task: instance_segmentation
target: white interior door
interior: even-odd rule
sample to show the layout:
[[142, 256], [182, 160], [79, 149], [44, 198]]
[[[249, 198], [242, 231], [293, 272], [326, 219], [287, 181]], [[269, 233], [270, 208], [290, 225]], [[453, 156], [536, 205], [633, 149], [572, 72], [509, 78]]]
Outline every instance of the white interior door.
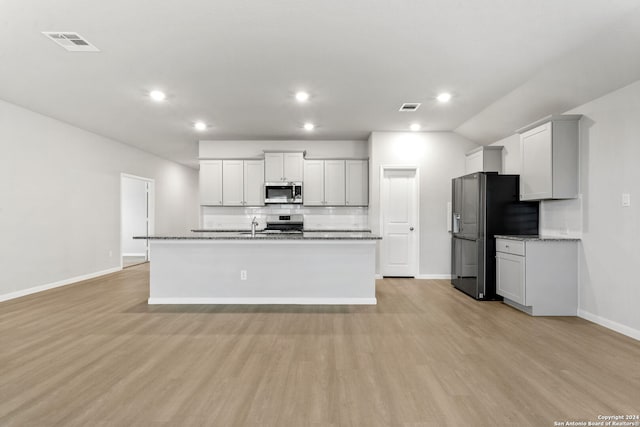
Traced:
[[381, 272], [383, 276], [394, 276], [415, 277], [418, 272], [418, 217], [419, 195], [416, 169], [385, 169], [383, 171], [381, 207], [382, 211], [382, 261]]
[[153, 232], [153, 181], [148, 179], [132, 176], [122, 175], [121, 182], [121, 253], [123, 258], [133, 258], [143, 262], [149, 260], [148, 240], [133, 239], [133, 236], [150, 236]]

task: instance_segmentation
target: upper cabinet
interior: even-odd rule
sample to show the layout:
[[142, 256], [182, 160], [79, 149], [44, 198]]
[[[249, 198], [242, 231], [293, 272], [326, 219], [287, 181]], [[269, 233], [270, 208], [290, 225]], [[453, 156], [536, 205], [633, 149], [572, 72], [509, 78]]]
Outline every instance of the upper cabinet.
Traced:
[[303, 180], [303, 162], [304, 164], [303, 152], [287, 152], [283, 153], [265, 152], [264, 177], [265, 182], [296, 181], [298, 182]]
[[368, 160], [340, 160], [332, 159], [330, 160], [304, 160], [304, 166], [303, 195], [304, 205], [309, 206], [368, 206]]
[[346, 160], [345, 164], [346, 176], [346, 205], [351, 206], [368, 206], [368, 160]]
[[324, 190], [324, 160], [304, 160], [304, 167], [303, 192], [303, 203], [307, 206], [321, 206], [325, 205]]
[[222, 197], [223, 191], [223, 183], [222, 160], [201, 160], [200, 163], [199, 179], [200, 201], [201, 205], [220, 206], [224, 203]]
[[578, 177], [579, 121], [582, 115], [554, 115], [541, 120], [517, 131], [520, 135], [521, 153], [520, 200], [570, 199], [578, 197]]
[[324, 176], [325, 204], [331, 206], [345, 206], [345, 194], [346, 190], [345, 185], [345, 160], [324, 160]]
[[345, 206], [345, 160], [305, 160], [304, 164], [303, 197], [304, 205], [309, 206]]
[[264, 168], [265, 162], [262, 160], [244, 160], [244, 180], [244, 205], [251, 206], [260, 206], [264, 205]]
[[264, 204], [263, 194], [264, 184], [263, 180], [264, 172], [264, 162], [261, 160], [223, 160], [223, 187], [222, 198], [224, 206], [260, 206]]
[[223, 160], [223, 206], [242, 206], [244, 203], [244, 190], [243, 186], [244, 166], [244, 160]]
[[294, 152], [288, 153], [278, 153], [266, 152], [265, 160], [251, 159], [200, 160], [200, 204], [204, 206], [264, 206], [264, 182], [303, 182], [303, 196], [304, 206], [368, 206], [368, 160], [352, 159], [333, 159], [303, 160], [303, 153]]
[[502, 173], [502, 154], [503, 146], [483, 146], [466, 153], [465, 164], [465, 173], [469, 174], [477, 172], [495, 172]]

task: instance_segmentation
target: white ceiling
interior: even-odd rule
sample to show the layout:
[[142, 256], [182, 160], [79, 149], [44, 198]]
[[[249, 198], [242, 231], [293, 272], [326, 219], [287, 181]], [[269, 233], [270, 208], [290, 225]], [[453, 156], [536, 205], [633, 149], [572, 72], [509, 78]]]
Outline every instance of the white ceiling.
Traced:
[[[365, 139], [373, 130], [406, 130], [411, 122], [420, 122], [425, 130], [452, 130], [485, 144], [511, 134], [514, 129], [546, 114], [559, 113], [640, 78], [640, 11], [637, 0], [270, 0], [116, 0], [102, 1], [70, 0], [0, 0], [0, 95], [2, 99], [188, 165], [196, 165], [197, 139]], [[67, 52], [43, 36], [40, 31], [76, 31], [102, 50], [98, 53]], [[170, 98], [159, 106], [145, 96], [153, 87], [165, 90]], [[307, 89], [313, 97], [306, 105], [296, 104], [291, 95], [298, 89]], [[445, 90], [455, 94], [451, 104], [439, 105], [432, 97]], [[397, 112], [402, 102], [423, 102], [416, 113]], [[213, 125], [206, 133], [198, 133], [189, 126], [199, 118]], [[318, 127], [311, 135], [300, 128], [304, 121], [313, 121]]]

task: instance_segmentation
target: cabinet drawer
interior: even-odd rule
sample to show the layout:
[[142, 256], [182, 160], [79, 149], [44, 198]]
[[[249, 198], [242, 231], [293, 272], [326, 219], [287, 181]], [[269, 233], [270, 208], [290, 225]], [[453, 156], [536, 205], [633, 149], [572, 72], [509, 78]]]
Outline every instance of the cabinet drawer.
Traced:
[[496, 239], [496, 251], [499, 252], [507, 253], [511, 254], [525, 256], [525, 241], [520, 241], [505, 239]]

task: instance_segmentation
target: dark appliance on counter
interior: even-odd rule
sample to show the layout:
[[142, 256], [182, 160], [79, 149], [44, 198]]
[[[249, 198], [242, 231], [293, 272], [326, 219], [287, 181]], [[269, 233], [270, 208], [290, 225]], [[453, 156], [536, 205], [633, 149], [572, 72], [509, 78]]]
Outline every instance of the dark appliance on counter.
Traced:
[[302, 233], [304, 228], [303, 215], [299, 214], [294, 214], [292, 215], [271, 215], [267, 217], [264, 232], [269, 233]]
[[452, 243], [451, 247], [452, 275], [451, 281], [454, 287], [477, 299], [484, 300], [495, 300], [500, 298], [496, 293], [495, 248], [495, 235], [538, 235], [539, 202], [519, 202], [519, 175], [500, 175], [494, 172], [479, 172], [452, 179]]
[[265, 204], [302, 204], [302, 182], [267, 182], [265, 185]]

